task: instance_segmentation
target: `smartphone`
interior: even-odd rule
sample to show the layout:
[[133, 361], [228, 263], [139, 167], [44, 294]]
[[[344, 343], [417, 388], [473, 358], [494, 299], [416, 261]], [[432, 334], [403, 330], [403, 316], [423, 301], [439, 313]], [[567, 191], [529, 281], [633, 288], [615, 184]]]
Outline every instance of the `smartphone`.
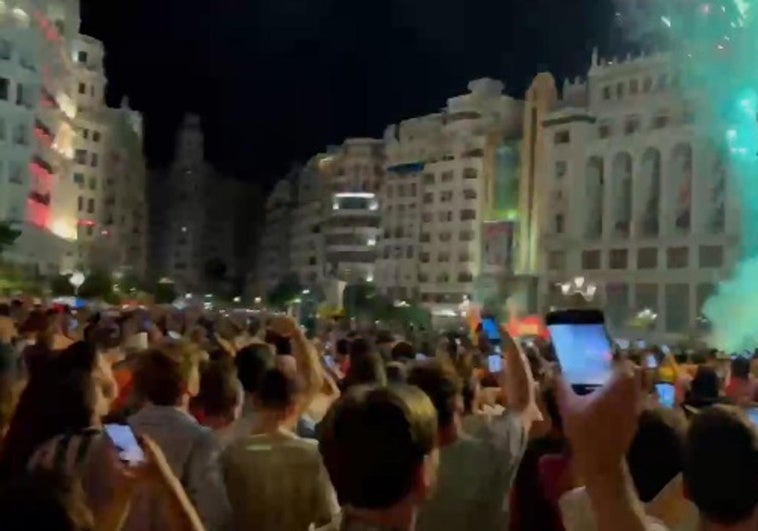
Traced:
[[758, 407], [749, 407], [751, 408], [747, 408], [746, 412], [751, 422], [757, 427], [758, 427]]
[[145, 462], [145, 456], [143, 451], [139, 444], [135, 435], [130, 426], [123, 424], [104, 424], [104, 430], [116, 448], [120, 460], [132, 466], [136, 466]]
[[326, 355], [323, 357], [325, 364], [329, 369], [334, 370], [336, 366], [336, 363], [333, 356], [329, 355]]
[[671, 349], [666, 345], [661, 345], [660, 348], [664, 355], [669, 356], [671, 353]]
[[415, 360], [418, 361], [423, 361], [427, 360], [427, 356], [425, 354], [421, 353], [417, 353], [415, 356]]
[[627, 339], [616, 339], [615, 342], [618, 347], [623, 350], [627, 350], [628, 349], [630, 345], [630, 341]]
[[645, 362], [647, 370], [648, 369], [654, 369], [658, 368], [658, 364], [656, 356], [653, 354], [647, 354], [645, 358]]
[[503, 361], [501, 355], [497, 354], [492, 355], [488, 356], [488, 368], [489, 372], [494, 374], [499, 373], [503, 371]]
[[168, 331], [168, 333], [167, 334], [170, 339], [177, 341], [182, 339], [182, 335], [177, 332], [173, 331]]
[[655, 385], [656, 391], [659, 401], [662, 406], [670, 409], [675, 407], [675, 388], [672, 384], [666, 383], [659, 383]]
[[482, 319], [482, 330], [485, 334], [487, 338], [490, 343], [499, 343], [501, 339], [499, 328], [499, 326], [495, 319], [490, 317]]
[[613, 349], [607, 332], [603, 313], [598, 310], [564, 310], [549, 313], [546, 317], [546, 323], [563, 376], [573, 386], [591, 389], [606, 384], [612, 373]]

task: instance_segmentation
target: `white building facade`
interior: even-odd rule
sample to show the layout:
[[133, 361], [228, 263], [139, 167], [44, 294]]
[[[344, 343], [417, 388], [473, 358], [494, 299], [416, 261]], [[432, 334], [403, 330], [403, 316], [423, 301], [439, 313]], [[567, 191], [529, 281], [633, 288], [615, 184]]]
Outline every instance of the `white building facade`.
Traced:
[[496, 152], [504, 136], [520, 136], [523, 103], [504, 94], [502, 82], [486, 78], [470, 82], [469, 93], [450, 99], [441, 113], [405, 121], [387, 130], [388, 178], [382, 195], [383, 211], [383, 236], [379, 268], [379, 285], [383, 291], [396, 299], [414, 298], [430, 308], [434, 315], [452, 317], [459, 315], [459, 306], [473, 295], [476, 278], [484, 271], [482, 228], [492, 205]]
[[268, 293], [274, 288], [284, 275], [290, 272], [291, 238], [291, 230], [293, 222], [294, 190], [299, 169], [296, 169], [293, 174], [277, 182], [266, 201], [264, 227], [260, 239], [258, 254], [256, 262], [257, 275], [260, 284], [259, 289], [263, 293]]
[[[558, 284], [579, 276], [596, 285], [614, 334], [656, 340], [666, 340], [697, 335], [700, 331], [700, 310], [716, 284], [730, 273], [738, 257], [739, 209], [729, 182], [727, 159], [695, 124], [696, 105], [685, 98], [669, 56], [664, 54], [606, 62], [594, 55], [587, 82], [567, 83], [563, 97], [541, 123], [547, 141], [535, 187], [542, 198], [541, 218], [541, 295], [544, 308], [560, 299]], [[649, 316], [642, 325], [639, 316]]]
[[37, 274], [52, 275], [72, 266], [75, 260], [73, 244], [77, 236], [76, 189], [70, 180], [73, 154], [75, 104], [71, 96], [72, 68], [70, 50], [79, 26], [79, 6], [77, 1], [52, 0], [0, 1], [0, 151], [2, 162], [0, 185], [0, 219], [13, 222], [23, 233], [4, 258], [32, 267]]
[[[317, 286], [324, 282], [326, 269], [323, 225], [324, 215], [330, 198], [329, 183], [323, 176], [329, 160], [327, 154], [321, 154], [312, 158], [299, 172], [293, 185], [293, 200], [289, 237], [290, 271], [296, 274], [302, 286]], [[289, 271], [282, 271], [279, 278], [288, 273]]]

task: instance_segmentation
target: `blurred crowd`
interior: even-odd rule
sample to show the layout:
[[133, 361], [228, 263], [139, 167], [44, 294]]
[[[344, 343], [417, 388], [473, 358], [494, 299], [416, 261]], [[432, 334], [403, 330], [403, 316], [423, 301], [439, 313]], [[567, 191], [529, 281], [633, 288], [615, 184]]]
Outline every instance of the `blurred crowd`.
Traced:
[[[335, 326], [312, 338], [289, 316], [237, 313], [212, 315], [198, 311], [159, 308], [94, 312], [13, 300], [0, 304], [0, 530], [175, 530], [304, 531], [315, 529], [358, 531], [425, 531], [758, 530], [758, 430], [754, 418], [758, 399], [758, 355], [723, 356], [716, 352], [677, 354], [656, 348], [616, 354], [612, 379], [602, 387], [586, 394], [565, 383], [550, 344], [541, 340], [515, 341], [503, 327], [501, 345], [491, 345], [485, 335], [428, 334], [422, 345], [383, 331], [351, 331]], [[114, 425], [134, 434], [142, 457], [134, 461], [125, 458]], [[489, 361], [494, 355], [502, 359], [495, 371]]]

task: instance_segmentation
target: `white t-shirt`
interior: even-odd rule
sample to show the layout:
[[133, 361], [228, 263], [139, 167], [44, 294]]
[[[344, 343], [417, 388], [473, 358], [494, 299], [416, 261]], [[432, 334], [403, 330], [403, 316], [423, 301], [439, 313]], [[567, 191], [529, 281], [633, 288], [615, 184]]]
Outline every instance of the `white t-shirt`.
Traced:
[[[590, 499], [584, 487], [580, 487], [563, 495], [559, 501], [561, 515], [565, 531], [596, 531], [597, 528]], [[659, 520], [650, 515], [646, 515], [646, 531], [697, 531], [699, 527], [699, 518], [697, 508], [680, 494], [679, 495], [680, 510], [676, 512], [679, 516], [676, 525], [669, 529]], [[645, 506], [647, 511], [657, 503], [663, 500], [663, 498], [681, 493], [681, 475], [675, 478], [649, 503]]]

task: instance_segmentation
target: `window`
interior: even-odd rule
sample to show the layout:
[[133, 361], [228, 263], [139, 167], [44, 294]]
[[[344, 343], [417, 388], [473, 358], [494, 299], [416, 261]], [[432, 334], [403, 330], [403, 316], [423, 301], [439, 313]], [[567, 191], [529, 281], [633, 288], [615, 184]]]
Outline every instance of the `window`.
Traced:
[[96, 153], [92, 153], [91, 156], [91, 166], [93, 167], [97, 167], [98, 165], [98, 154]]
[[553, 271], [563, 271], [565, 268], [565, 253], [562, 251], [552, 251], [548, 253], [548, 270]]
[[84, 83], [79, 83], [78, 86], [78, 93], [81, 94], [86, 94], [86, 84]]
[[567, 171], [567, 163], [564, 161], [557, 161], [555, 164], [555, 177], [556, 179], [560, 179], [564, 177]]
[[611, 98], [611, 87], [609, 86], [605, 86], [607, 87], [603, 87], [602, 93], [604, 101], [605, 100], [610, 100]]
[[83, 211], [84, 207], [84, 198], [81, 196], [79, 196], [77, 202], [78, 206], [78, 210], [79, 212]]
[[611, 124], [604, 123], [606, 124], [601, 124], [598, 128], [598, 134], [599, 138], [604, 139], [608, 138], [610, 137], [612, 133], [612, 129], [610, 125]]
[[89, 137], [89, 130], [85, 128], [82, 131], [82, 135], [83, 139], [88, 139]]
[[428, 243], [432, 240], [431, 239], [430, 233], [422, 233], [420, 236], [420, 242], [423, 243]]
[[562, 214], [557, 214], [554, 219], [555, 223], [555, 233], [558, 234], [563, 234], [565, 229], [565, 222], [564, 215]]
[[423, 203], [426, 204], [432, 204], [433, 202], [433, 194], [431, 193], [425, 193], [423, 197]]
[[422, 220], [425, 224], [426, 223], [432, 222], [433, 218], [433, 214], [430, 212], [424, 212], [422, 215]]
[[709, 245], [707, 246], [700, 246], [699, 251], [699, 265], [703, 268], [719, 268], [723, 266], [724, 258], [724, 251], [722, 246], [714, 245]]
[[426, 184], [434, 184], [435, 180], [435, 177], [433, 173], [425, 173], [423, 177], [423, 183]]
[[90, 87], [90, 95], [91, 97], [95, 97], [96, 93], [94, 84], [93, 86], [92, 84]]
[[81, 187], [83, 187], [85, 183], [85, 178], [83, 174], [81, 173], [74, 173], [73, 177], [73, 181]]
[[631, 135], [635, 133], [639, 130], [640, 126], [640, 122], [639, 118], [635, 116], [630, 116], [627, 120], [625, 124], [625, 135]]
[[9, 96], [9, 90], [10, 84], [8, 79], [0, 77], [0, 99], [7, 101]]
[[617, 98], [621, 99], [624, 95], [624, 90], [625, 86], [624, 83], [618, 83], [616, 89]]
[[466, 179], [477, 179], [478, 177], [478, 173], [476, 169], [472, 168], [465, 168], [463, 171], [463, 178]]
[[667, 248], [667, 267], [670, 269], [683, 269], [688, 267], [688, 248], [686, 247]]
[[94, 229], [92, 225], [90, 225], [86, 227], [86, 232], [87, 236], [92, 236], [93, 234]]
[[653, 129], [661, 129], [667, 127], [670, 121], [668, 116], [663, 114], [654, 117], [653, 122]]
[[94, 213], [95, 211], [95, 203], [94, 199], [91, 198], [87, 200], [87, 212], [90, 213]]
[[463, 251], [459, 253], [459, 262], [462, 263], [467, 263], [471, 261], [471, 256], [467, 251]]
[[587, 270], [596, 270], [600, 269], [601, 265], [601, 254], [599, 250], [590, 250], [582, 252], [582, 269]]
[[412, 259], [414, 256], [414, 250], [413, 246], [408, 246], [406, 250], [406, 258], [408, 259]]
[[668, 80], [669, 82], [668, 75], [666, 74], [661, 74], [658, 79], [658, 90], [666, 90], [668, 86]]
[[28, 145], [28, 128], [26, 123], [19, 123], [14, 127], [13, 136], [13, 140], [15, 144], [22, 145]]
[[558, 145], [561, 144], [566, 144], [570, 143], [570, 132], [567, 130], [563, 130], [555, 133], [554, 136], [554, 144]]
[[438, 255], [438, 262], [443, 263], [448, 263], [450, 260], [450, 256], [448, 252], [440, 252]]
[[463, 272], [459, 273], [458, 278], [458, 282], [461, 283], [469, 283], [473, 281], [473, 276], [471, 272], [465, 271], [467, 272]]
[[17, 84], [16, 101], [16, 105], [22, 106], [28, 109], [32, 108], [34, 104], [33, 102], [34, 100], [33, 91], [31, 87], [19, 83]]
[[452, 171], [447, 171], [442, 173], [441, 178], [441, 182], [445, 183], [446, 182], [452, 182], [454, 178], [454, 175]]
[[101, 133], [98, 131], [94, 131], [93, 134], [93, 141], [95, 142], [99, 142], [101, 138]]
[[465, 230], [460, 232], [459, 236], [459, 240], [462, 242], [469, 242], [473, 241], [475, 236], [474, 231], [470, 230]]
[[75, 152], [75, 161], [79, 164], [86, 164], [87, 160], [87, 151], [82, 149], [77, 149]]
[[89, 180], [89, 189], [92, 190], [96, 190], [97, 186], [97, 182], [95, 178], [93, 177], [92, 176]]
[[9, 168], [9, 182], [23, 185], [25, 182], [25, 165], [21, 163], [17, 162], [11, 162]]
[[630, 88], [630, 94], [634, 95], [638, 94], [639, 90], [639, 81], [636, 79], [634, 79], [630, 81], [630, 85], [629, 90]]
[[0, 141], [5, 141], [6, 139], [6, 124], [4, 119], [0, 117]]
[[667, 332], [683, 332], [689, 329], [690, 322], [689, 315], [689, 284], [667, 284], [664, 291], [666, 312], [665, 319], [665, 328]]
[[628, 250], [624, 249], [611, 249], [609, 257], [609, 268], [618, 270], [619, 269], [626, 269], [628, 265]]
[[88, 59], [88, 55], [86, 51], [79, 51], [77, 55], [77, 61], [80, 63], [86, 63]]
[[472, 209], [465, 209], [460, 211], [460, 220], [463, 221], [467, 221], [476, 220], [476, 211]]
[[10, 40], [4, 39], [0, 39], [0, 59], [5, 60], [10, 60], [12, 56], [12, 44]]
[[467, 200], [473, 200], [477, 199], [477, 192], [473, 189], [464, 189], [463, 194], [464, 199]]
[[658, 248], [642, 248], [638, 250], [637, 259], [637, 268], [643, 270], [656, 269], [658, 265]]
[[449, 202], [451, 202], [453, 198], [453, 192], [451, 191], [443, 191], [441, 192], [440, 193], [440, 201], [444, 203]]
[[428, 282], [428, 278], [429, 278], [428, 274], [424, 273], [419, 273], [418, 276], [418, 280], [420, 283], [424, 283]]
[[440, 242], [446, 243], [451, 241], [453, 235], [449, 232], [443, 232], [439, 234], [439, 238]]
[[417, 193], [417, 185], [415, 182], [410, 184], [410, 192], [412, 197], [415, 197]]
[[646, 77], [643, 82], [643, 92], [648, 93], [652, 90], [652, 86], [653, 82], [651, 77]]
[[420, 253], [420, 259], [421, 263], [429, 263], [430, 261], [430, 254], [427, 252], [424, 252]]

